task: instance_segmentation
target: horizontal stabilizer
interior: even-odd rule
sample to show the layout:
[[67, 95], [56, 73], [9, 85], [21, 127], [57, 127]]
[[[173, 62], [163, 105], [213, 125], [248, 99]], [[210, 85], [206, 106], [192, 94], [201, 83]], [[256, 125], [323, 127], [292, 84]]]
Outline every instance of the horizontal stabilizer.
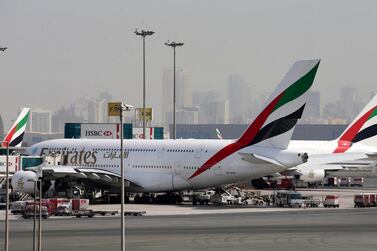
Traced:
[[239, 153], [242, 159], [248, 162], [255, 164], [264, 164], [275, 165], [284, 167], [282, 164], [273, 159], [267, 157], [252, 153]]

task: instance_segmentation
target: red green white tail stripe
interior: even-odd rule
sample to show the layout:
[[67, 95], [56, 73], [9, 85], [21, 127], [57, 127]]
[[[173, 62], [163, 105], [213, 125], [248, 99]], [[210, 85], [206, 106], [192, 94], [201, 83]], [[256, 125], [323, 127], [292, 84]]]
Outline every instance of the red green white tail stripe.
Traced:
[[7, 145], [11, 146], [12, 147], [20, 147], [22, 143], [22, 141], [26, 127], [30, 112], [30, 108], [23, 108], [20, 114], [8, 133], [5, 137], [2, 144], [3, 147], [7, 147]]
[[354, 120], [337, 140], [338, 144], [336, 148], [332, 153], [343, 153], [351, 148], [352, 144], [362, 141], [369, 140], [373, 137], [377, 136], [377, 94], [373, 98]]

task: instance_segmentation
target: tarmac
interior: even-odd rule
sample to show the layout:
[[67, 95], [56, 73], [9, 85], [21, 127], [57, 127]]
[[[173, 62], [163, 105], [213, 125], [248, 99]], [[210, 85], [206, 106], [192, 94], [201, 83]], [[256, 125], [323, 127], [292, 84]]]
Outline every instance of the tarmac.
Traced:
[[[230, 250], [234, 251], [243, 250], [280, 250], [303, 250], [310, 251], [333, 250], [352, 251], [376, 250], [377, 242], [377, 208], [366, 208], [364, 209], [333, 209], [311, 210], [288, 210], [276, 212], [255, 212], [184, 215], [126, 217], [126, 250], [143, 251], [160, 251], [173, 250], [177, 251], [196, 250]], [[43, 231], [42, 244], [43, 250], [65, 251], [69, 250], [92, 251], [105, 251], [120, 250], [120, 217], [110, 217], [80, 218], [52, 218], [43, 221]], [[10, 250], [18, 251], [25, 250], [32, 250], [32, 220], [20, 220], [10, 222]], [[0, 229], [0, 237], [4, 234], [4, 228]], [[3, 244], [4, 238], [0, 238], [0, 248]]]
[[[330, 209], [321, 207], [317, 208], [282, 208], [233, 205], [227, 206], [193, 206], [188, 203], [180, 205], [162, 205], [126, 204], [125, 208], [129, 211], [146, 211], [146, 216], [134, 216], [126, 217], [126, 236], [127, 250], [146, 251], [185, 250], [230, 250], [234, 251], [243, 250], [343, 250], [376, 250], [377, 242], [377, 208], [357, 209], [353, 207], [353, 196], [357, 193], [377, 193], [377, 188], [354, 189], [344, 188], [332, 189], [302, 189], [298, 190], [304, 195], [311, 195], [315, 198], [322, 199], [328, 194], [335, 194], [339, 195], [340, 208]], [[98, 216], [91, 218], [53, 217], [42, 221], [43, 237], [43, 250], [65, 251], [69, 250], [92, 251], [107, 250], [120, 250], [120, 217], [116, 216]], [[10, 215], [10, 250], [32, 250], [32, 219], [25, 220], [20, 215]], [[120, 205], [92, 205], [90, 209], [99, 210], [120, 210]], [[4, 228], [0, 227], [0, 247], [3, 247], [4, 237]], [[0, 214], [0, 226], [4, 223], [4, 210]], [[271, 191], [263, 191], [263, 194], [274, 193]]]
[[[130, 211], [146, 211], [146, 216], [186, 215], [215, 214], [251, 213], [270, 212], [280, 212], [288, 210], [292, 211], [313, 210], [324, 210], [324, 207], [316, 208], [286, 208], [258, 206], [229, 205], [223, 206], [203, 205], [193, 206], [189, 203], [184, 203], [181, 205], [166, 205], [144, 204], [125, 204], [125, 210]], [[369, 189], [358, 189], [340, 188], [338, 189], [331, 188], [327, 189], [297, 189], [302, 195], [306, 196], [310, 195], [317, 199], [323, 200], [327, 194], [335, 194], [339, 196], [339, 200], [340, 208], [345, 209], [350, 209], [354, 207], [353, 199], [355, 194], [360, 193], [377, 193], [377, 188]], [[120, 204], [102, 204], [98, 205], [91, 205], [89, 208], [95, 210], [120, 211]], [[10, 220], [16, 220], [21, 218], [21, 216], [10, 214], [9, 216]], [[5, 220], [5, 210], [0, 210], [0, 220]], [[273, 191], [264, 190], [261, 194], [271, 194]]]

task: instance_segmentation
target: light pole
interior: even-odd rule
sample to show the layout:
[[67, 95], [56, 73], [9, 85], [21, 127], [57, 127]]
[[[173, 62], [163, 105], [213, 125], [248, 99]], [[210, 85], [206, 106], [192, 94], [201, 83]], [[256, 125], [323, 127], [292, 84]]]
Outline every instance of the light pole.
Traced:
[[[2, 144], [3, 147], [6, 146], [6, 191], [6, 205], [5, 224], [5, 236], [4, 249], [5, 251], [9, 251], [9, 143], [11, 142], [7, 141], [3, 141]], [[8, 48], [6, 47], [0, 47], [0, 51], [4, 51], [3, 52]]]
[[134, 33], [137, 35], [142, 37], [143, 39], [143, 139], [145, 139], [146, 131], [146, 124], [145, 107], [146, 91], [145, 84], [145, 40], [146, 36], [150, 36], [154, 34], [155, 33], [154, 31], [142, 30], [140, 32], [136, 29]]
[[39, 177], [39, 209], [38, 232], [38, 251], [41, 251], [42, 249], [42, 225], [41, 221], [42, 215], [42, 181], [42, 177]]
[[9, 251], [9, 142], [7, 141], [3, 141], [2, 144], [3, 147], [6, 147], [6, 203], [5, 222], [5, 236], [4, 249], [5, 251]]
[[176, 137], [176, 50], [175, 52], [176, 47], [179, 47], [184, 45], [184, 43], [178, 42], [169, 42], [169, 41], [164, 44], [167, 46], [169, 46], [173, 48], [173, 53], [174, 51], [173, 58], [173, 138], [175, 141]]
[[121, 180], [121, 251], [125, 251], [125, 225], [124, 204], [124, 198], [125, 194], [124, 192], [125, 184], [124, 180], [125, 176], [124, 165], [124, 157], [123, 136], [123, 111], [129, 111], [134, 107], [132, 106], [121, 103], [120, 108], [119, 106], [120, 126], [120, 150], [121, 154], [120, 154]]
[[37, 212], [35, 211], [37, 210], [36, 205], [37, 187], [37, 182], [36, 178], [32, 179], [28, 179], [27, 181], [29, 182], [33, 182], [34, 198], [34, 209], [33, 226], [33, 251], [36, 251], [36, 219]]

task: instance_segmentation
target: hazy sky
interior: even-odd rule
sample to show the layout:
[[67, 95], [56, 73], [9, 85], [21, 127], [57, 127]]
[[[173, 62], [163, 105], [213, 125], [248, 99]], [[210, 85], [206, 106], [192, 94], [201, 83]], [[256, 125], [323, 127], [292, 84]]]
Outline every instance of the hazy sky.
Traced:
[[172, 50], [163, 45], [168, 39], [185, 42], [184, 47], [177, 49], [177, 67], [182, 68], [191, 74], [193, 89], [216, 89], [225, 90], [227, 75], [240, 72], [255, 91], [250, 97], [254, 97], [263, 92], [272, 91], [295, 60], [306, 58], [322, 58], [314, 89], [322, 91], [323, 103], [338, 98], [338, 88], [347, 85], [357, 87], [366, 98], [370, 91], [376, 91], [377, 53], [377, 1], [319, 0], [315, 1], [295, 0], [258, 1], [216, 0], [177, 0], [123, 1], [36, 0], [30, 1], [0, 0], [0, 46], [10, 47], [5, 53], [0, 52], [0, 83], [1, 89], [0, 112], [7, 127], [16, 116], [18, 108], [26, 106], [52, 109], [74, 102], [81, 96], [96, 97], [102, 91], [109, 91], [115, 98], [137, 106], [142, 105], [142, 39], [133, 34], [135, 28], [152, 29], [157, 33], [147, 39], [147, 104], [160, 110], [162, 70], [172, 65]]

